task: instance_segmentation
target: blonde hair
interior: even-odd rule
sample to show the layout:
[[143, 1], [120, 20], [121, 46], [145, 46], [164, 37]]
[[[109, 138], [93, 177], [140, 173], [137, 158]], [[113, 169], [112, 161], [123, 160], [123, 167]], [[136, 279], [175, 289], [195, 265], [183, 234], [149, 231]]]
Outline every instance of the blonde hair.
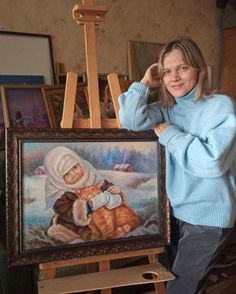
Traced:
[[[163, 64], [166, 56], [175, 49], [179, 50], [182, 54], [185, 63], [198, 71], [198, 81], [196, 87], [195, 97], [195, 101], [199, 101], [200, 99], [209, 97], [211, 95], [212, 91], [209, 86], [208, 74], [207, 69], [207, 65], [202, 53], [200, 49], [196, 43], [192, 39], [188, 38], [182, 38], [175, 40], [168, 43], [161, 49], [158, 59], [158, 67], [160, 76], [162, 77]], [[174, 104], [174, 100], [172, 95], [168, 91], [162, 82], [161, 90], [162, 94], [162, 99], [161, 104], [164, 106], [170, 106]]]

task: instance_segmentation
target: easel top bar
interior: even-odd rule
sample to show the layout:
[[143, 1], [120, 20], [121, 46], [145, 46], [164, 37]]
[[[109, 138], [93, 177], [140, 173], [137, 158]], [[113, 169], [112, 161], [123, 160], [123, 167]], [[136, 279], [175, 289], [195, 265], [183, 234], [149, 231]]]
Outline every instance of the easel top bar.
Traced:
[[73, 8], [72, 12], [73, 18], [79, 24], [83, 24], [87, 22], [92, 22], [96, 23], [103, 22], [105, 18], [105, 14], [106, 14], [108, 10], [106, 6], [104, 5], [90, 5], [76, 4]]

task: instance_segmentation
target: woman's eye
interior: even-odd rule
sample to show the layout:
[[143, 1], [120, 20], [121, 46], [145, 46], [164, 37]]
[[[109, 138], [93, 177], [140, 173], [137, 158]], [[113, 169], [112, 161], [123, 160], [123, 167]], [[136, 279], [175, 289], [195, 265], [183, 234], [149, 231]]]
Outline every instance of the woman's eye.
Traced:
[[170, 74], [170, 70], [164, 70], [163, 72], [163, 76], [169, 75]]
[[184, 72], [188, 70], [189, 67], [185, 65], [184, 65], [180, 67], [179, 70], [180, 72]]

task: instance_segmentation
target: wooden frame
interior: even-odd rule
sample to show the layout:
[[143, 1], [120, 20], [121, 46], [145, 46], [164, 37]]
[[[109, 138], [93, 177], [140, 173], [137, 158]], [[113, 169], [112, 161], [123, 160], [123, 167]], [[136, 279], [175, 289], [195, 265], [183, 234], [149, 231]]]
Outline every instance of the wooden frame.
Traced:
[[128, 46], [128, 67], [129, 79], [135, 81], [140, 81], [148, 67], [152, 64], [155, 63], [159, 53], [164, 44], [148, 42], [134, 41], [129, 41]]
[[47, 110], [46, 104], [43, 96], [42, 87], [37, 85], [8, 85], [4, 86], [1, 86], [1, 93], [3, 113], [5, 127], [18, 128], [48, 128], [52, 126], [50, 116]]
[[1, 65], [0, 70], [0, 74], [7, 75], [40, 75], [44, 76], [44, 83], [52, 86], [55, 82], [54, 65], [52, 50], [51, 37], [52, 36], [44, 34], [35, 34], [15, 32], [4, 31], [0, 31], [0, 63]]
[[[165, 163], [164, 149], [159, 144], [154, 132], [132, 132], [120, 129], [51, 129], [43, 130], [7, 129], [7, 150], [6, 154], [7, 170], [6, 182], [7, 190], [7, 242], [8, 262], [10, 266], [15, 266], [48, 262], [59, 260], [78, 258], [123, 252], [133, 250], [161, 247], [170, 243], [169, 212], [169, 205], [165, 190]], [[71, 149], [88, 161], [98, 170], [100, 175], [121, 189], [128, 206], [138, 217], [138, 225], [132, 230], [120, 235], [109, 235], [110, 237], [99, 237], [94, 239], [84, 238], [71, 242], [60, 242], [54, 240], [47, 235], [50, 226], [51, 218], [55, 216], [52, 207], [53, 203], [48, 206], [50, 210], [45, 210], [45, 188], [44, 184], [48, 176], [43, 165], [47, 152], [57, 146], [63, 146]], [[122, 170], [124, 166], [124, 160], [126, 160], [127, 170]], [[115, 165], [118, 171], [114, 170]]]
[[5, 128], [3, 116], [3, 110], [2, 106], [1, 91], [0, 93], [0, 150], [5, 148]]
[[[53, 86], [43, 87], [43, 92], [47, 108], [51, 119], [51, 123], [53, 127], [58, 128], [59, 128], [61, 123], [63, 110], [64, 101], [65, 93], [65, 85], [59, 85], [57, 86]], [[80, 118], [88, 118], [89, 116], [89, 112], [87, 100], [87, 88], [85, 83], [79, 83], [77, 87], [75, 102], [74, 120], [76, 121]]]

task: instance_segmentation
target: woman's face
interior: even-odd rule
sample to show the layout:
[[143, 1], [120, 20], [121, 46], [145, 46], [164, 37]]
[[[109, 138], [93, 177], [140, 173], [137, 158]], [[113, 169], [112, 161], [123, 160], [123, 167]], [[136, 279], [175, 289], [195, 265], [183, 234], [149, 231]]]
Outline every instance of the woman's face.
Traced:
[[79, 164], [78, 162], [77, 164], [72, 167], [63, 177], [64, 180], [66, 184], [71, 185], [75, 184], [76, 183], [81, 179], [84, 174], [82, 169], [80, 165]]
[[163, 64], [163, 82], [165, 86], [171, 95], [175, 97], [181, 97], [187, 94], [196, 86], [198, 78], [198, 70], [186, 64], [182, 55], [181, 51], [177, 49], [173, 49], [172, 51], [165, 56]]

